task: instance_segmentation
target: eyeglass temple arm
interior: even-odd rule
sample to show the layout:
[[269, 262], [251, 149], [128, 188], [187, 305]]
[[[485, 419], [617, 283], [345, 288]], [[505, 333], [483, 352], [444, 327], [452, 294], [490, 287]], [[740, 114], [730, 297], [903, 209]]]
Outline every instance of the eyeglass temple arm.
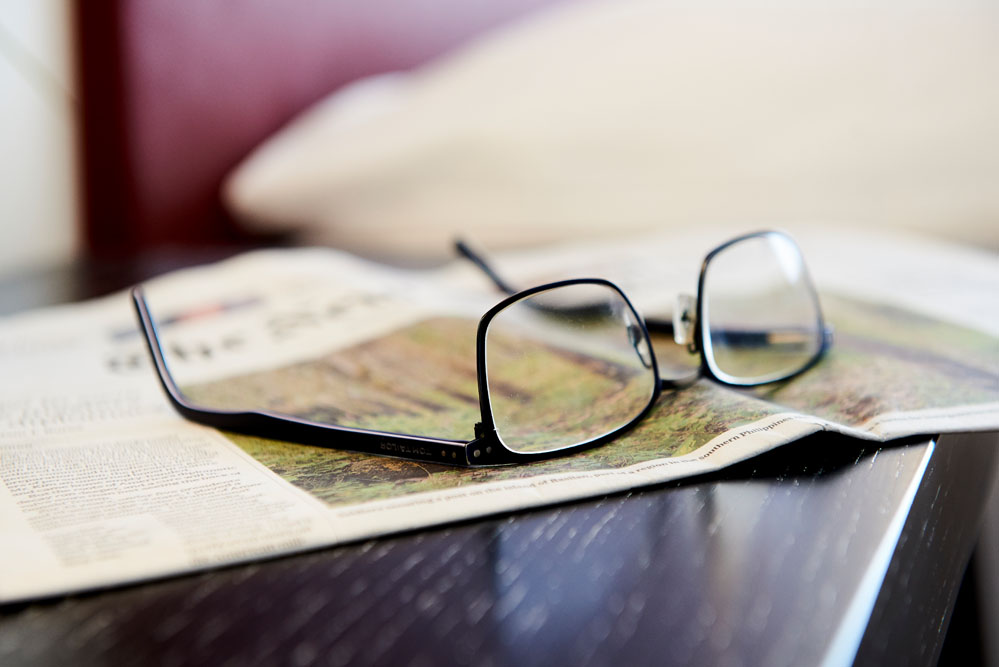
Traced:
[[[518, 290], [503, 278], [499, 274], [485, 258], [483, 254], [475, 250], [465, 241], [461, 239], [455, 239], [455, 248], [458, 254], [469, 260], [477, 267], [503, 292], [509, 295], [515, 294]], [[653, 318], [645, 318], [644, 322], [649, 333], [657, 333], [667, 335], [673, 335], [674, 327], [672, 320]], [[568, 307], [560, 309], [554, 306], [544, 306], [534, 305], [545, 310], [562, 310], [566, 311], [585, 310], [585, 307], [579, 308]]]
[[209, 409], [194, 405], [184, 397], [167, 367], [156, 326], [151, 316], [142, 289], [137, 287], [131, 291], [132, 300], [138, 316], [140, 328], [152, 358], [157, 376], [172, 406], [184, 417], [191, 421], [215, 428], [247, 435], [334, 449], [340, 449], [455, 465], [470, 465], [477, 449], [483, 446], [483, 437], [469, 442], [366, 430], [320, 423], [264, 411], [234, 411]]
[[[810, 343], [815, 340], [815, 330], [804, 327], [789, 327], [779, 328], [775, 327], [768, 329], [720, 329], [715, 333], [724, 335], [726, 341], [730, 344], [742, 347], [764, 347], [797, 346]], [[834, 334], [833, 326], [825, 325], [822, 331], [823, 345], [831, 345]]]
[[514, 288], [499, 275], [486, 260], [483, 255], [471, 248], [468, 243], [461, 239], [456, 239], [454, 243], [456, 252], [471, 262], [477, 267], [502, 291], [508, 295], [514, 295], [518, 290]]

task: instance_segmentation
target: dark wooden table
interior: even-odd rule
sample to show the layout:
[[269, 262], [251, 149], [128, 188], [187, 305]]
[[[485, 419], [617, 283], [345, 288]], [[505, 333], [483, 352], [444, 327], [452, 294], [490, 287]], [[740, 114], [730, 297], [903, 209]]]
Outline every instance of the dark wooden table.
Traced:
[[[716, 474], [586, 501], [494, 517], [194, 575], [72, 597], [0, 607], [0, 665], [221, 664], [601, 665], [666, 664], [753, 665], [935, 664], [939, 656], [966, 564], [978, 539], [983, 512], [999, 470], [997, 436], [993, 433], [917, 437], [880, 446], [820, 433]], [[0, 313], [104, 292], [175, 266], [177, 260], [162, 259], [114, 266], [78, 266], [0, 283]]]

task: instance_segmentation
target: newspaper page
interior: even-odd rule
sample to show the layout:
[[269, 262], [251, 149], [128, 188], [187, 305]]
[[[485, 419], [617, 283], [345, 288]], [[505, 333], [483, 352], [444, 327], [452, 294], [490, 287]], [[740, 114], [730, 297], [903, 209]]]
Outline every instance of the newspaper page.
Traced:
[[[925, 282], [938, 286], [957, 265], [964, 307], [948, 300], [939, 315], [884, 305], [919, 301], [884, 274], [884, 263], [850, 269], [856, 286], [839, 277], [835, 245], [825, 242], [817, 260], [802, 241], [837, 338], [827, 358], [806, 374], [784, 383], [739, 392], [704, 380], [684, 390], [664, 392], [648, 417], [625, 436], [581, 454], [526, 465], [485, 468], [458, 468], [222, 433], [187, 422], [173, 412], [155, 379], [126, 294], [0, 320], [0, 603], [115, 585], [526, 507], [607, 493], [711, 471], [822, 429], [874, 440], [931, 432], [999, 429], [999, 344], [995, 305], [996, 258], [968, 251], [901, 253], [892, 271], [935, 274]], [[176, 377], [188, 396], [216, 408], [271, 410], [347, 426], [469, 440], [478, 415], [474, 335], [478, 317], [501, 296], [474, 268], [460, 263], [441, 270], [417, 273], [388, 269], [332, 250], [263, 251], [155, 280], [147, 288]], [[568, 275], [612, 277], [621, 283], [644, 312], [665, 311], [677, 291], [689, 291], [709, 240], [643, 239], [637, 242], [498, 256], [497, 267], [525, 286]], [[667, 341], [654, 342], [665, 374], [694, 363], [682, 348]]]

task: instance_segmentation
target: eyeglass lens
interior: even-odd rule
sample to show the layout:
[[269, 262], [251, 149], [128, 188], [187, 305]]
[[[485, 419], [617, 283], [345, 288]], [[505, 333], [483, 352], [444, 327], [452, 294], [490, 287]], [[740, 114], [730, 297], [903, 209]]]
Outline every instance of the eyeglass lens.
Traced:
[[536, 453], [562, 449], [585, 443], [617, 430], [635, 419], [651, 403], [657, 381], [648, 340], [635, 312], [617, 291], [603, 284], [577, 284], [554, 288], [516, 301], [497, 314], [490, 323], [486, 335], [486, 372], [490, 403], [497, 434], [506, 447], [517, 453]]
[[823, 336], [819, 306], [800, 252], [795, 243], [782, 234], [771, 233], [745, 239], [721, 250], [708, 261], [701, 292], [705, 358], [715, 375], [724, 381], [739, 384], [755, 384], [779, 379], [802, 369], [814, 359], [821, 349]]

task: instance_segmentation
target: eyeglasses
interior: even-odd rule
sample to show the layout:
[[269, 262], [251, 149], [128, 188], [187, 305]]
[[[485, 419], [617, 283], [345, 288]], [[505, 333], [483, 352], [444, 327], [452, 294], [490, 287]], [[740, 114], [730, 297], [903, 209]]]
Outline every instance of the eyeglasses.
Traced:
[[[559, 281], [513, 293], [482, 315], [476, 332], [476, 371], [480, 416], [469, 442], [329, 424], [264, 410], [221, 410], [198, 405], [183, 394], [168, 367], [156, 324], [140, 286], [132, 289], [132, 300], [159, 379], [173, 407], [186, 419], [222, 430], [325, 447], [456, 465], [491, 465], [528, 462], [579, 451], [609, 441], [635, 425], [651, 409], [663, 387], [677, 386], [677, 382], [661, 379], [646, 324], [623, 291], [608, 280], [590, 278]], [[720, 382], [744, 386], [776, 381], [800, 373], [818, 360], [828, 344], [818, 302], [796, 245], [782, 233], [764, 232], [733, 240], [709, 253], [701, 269], [698, 298], [685, 301], [684, 311], [669, 326], [679, 339], [686, 335], [702, 352], [702, 372]], [[483, 260], [466, 247], [467, 254], [505, 289], [509, 288]]]

